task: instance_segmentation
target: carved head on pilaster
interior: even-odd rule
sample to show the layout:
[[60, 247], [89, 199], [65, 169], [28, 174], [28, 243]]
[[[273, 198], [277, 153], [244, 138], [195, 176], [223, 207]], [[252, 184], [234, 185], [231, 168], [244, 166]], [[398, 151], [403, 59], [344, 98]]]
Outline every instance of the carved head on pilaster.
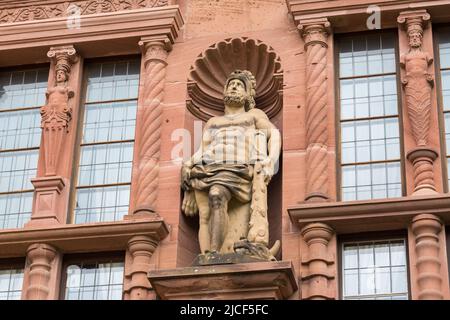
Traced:
[[399, 24], [403, 25], [407, 33], [409, 41], [409, 46], [411, 50], [420, 50], [422, 46], [423, 42], [423, 38], [424, 30], [427, 27], [430, 20], [430, 15], [424, 10], [418, 10], [414, 11], [401, 12], [397, 20]]
[[327, 40], [328, 36], [331, 32], [331, 25], [329, 21], [325, 18], [316, 19], [301, 21], [298, 27], [300, 33], [304, 40], [305, 44], [305, 49], [311, 45], [320, 45], [324, 47], [328, 47]]
[[52, 60], [55, 65], [55, 80], [56, 86], [66, 86], [69, 79], [71, 70], [71, 66], [77, 61], [76, 49], [72, 46], [62, 46], [60, 47], [51, 47], [47, 55]]

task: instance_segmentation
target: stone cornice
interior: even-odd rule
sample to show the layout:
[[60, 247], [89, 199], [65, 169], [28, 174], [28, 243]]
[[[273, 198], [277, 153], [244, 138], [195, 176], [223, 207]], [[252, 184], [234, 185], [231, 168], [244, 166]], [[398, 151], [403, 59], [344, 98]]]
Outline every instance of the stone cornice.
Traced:
[[403, 229], [409, 225], [413, 216], [420, 214], [427, 213], [434, 214], [441, 217], [446, 223], [450, 223], [450, 196], [449, 194], [435, 196], [419, 197], [420, 196], [387, 199], [364, 201], [304, 204], [289, 207], [288, 212], [292, 222], [302, 229], [307, 223], [318, 222], [325, 223], [334, 229], [338, 233], [378, 231], [388, 230]]
[[135, 236], [147, 236], [157, 242], [163, 239], [168, 235], [169, 231], [167, 226], [161, 218], [150, 219], [128, 220], [105, 223], [85, 224], [71, 224], [58, 226], [20, 229], [21, 230], [2, 230], [0, 233], [0, 258], [24, 256], [28, 247], [32, 244], [37, 243], [44, 243], [53, 246], [64, 253], [88, 252], [93, 251], [114, 251], [121, 250], [125, 251], [128, 241]]
[[446, 22], [450, 17], [450, 2], [446, 0], [376, 0], [369, 2], [366, 0], [356, 0], [352, 1], [346, 0], [286, 0], [286, 2], [289, 12], [293, 17], [296, 25], [300, 23], [300, 20], [326, 17], [329, 19], [334, 30], [341, 31], [367, 30], [366, 25], [366, 19], [371, 14], [367, 12], [369, 5], [374, 5], [379, 6], [381, 13], [382, 28], [390, 28], [396, 27], [396, 20], [398, 15], [401, 11], [425, 9], [432, 15], [434, 22]]
[[[103, 41], [133, 38], [139, 39], [145, 36], [155, 36], [167, 38], [173, 44], [178, 35], [179, 30], [184, 23], [178, 6], [167, 6], [158, 8], [149, 8], [81, 16], [79, 21], [80, 25], [79, 29], [68, 29], [67, 23], [67, 19], [63, 17], [14, 23], [10, 23], [0, 24], [0, 51], [43, 46], [47, 47], [51, 46], [64, 45], [69, 43], [76, 45], [83, 43], [95, 41]], [[139, 48], [136, 40], [136, 51]]]
[[51, 0], [47, 1], [39, 0], [12, 1], [6, 0], [0, 0], [0, 24], [36, 20], [43, 20], [51, 18], [69, 16], [74, 14], [81, 15], [86, 15], [98, 13], [114, 12], [118, 11], [158, 7], [166, 6], [170, 4], [170, 0], [74, 0], [70, 1], [64, 0]]

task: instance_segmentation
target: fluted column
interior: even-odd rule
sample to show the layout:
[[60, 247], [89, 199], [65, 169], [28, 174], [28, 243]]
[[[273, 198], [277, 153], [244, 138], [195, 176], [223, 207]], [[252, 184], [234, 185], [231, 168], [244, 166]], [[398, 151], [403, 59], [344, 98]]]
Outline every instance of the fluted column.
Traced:
[[30, 266], [28, 285], [26, 293], [26, 299], [31, 300], [45, 300], [49, 298], [50, 288], [51, 267], [57, 253], [56, 249], [49, 245], [45, 244], [32, 244], [27, 251], [27, 258]]
[[161, 135], [164, 88], [168, 53], [171, 49], [171, 45], [169, 41], [146, 39], [142, 39], [139, 43], [142, 50], [143, 75], [144, 79], [139, 98], [135, 148], [133, 176], [132, 181], [132, 202], [130, 210], [133, 214], [140, 213], [154, 213], [156, 204], [158, 184], [160, 154], [161, 150]]
[[151, 258], [158, 244], [154, 240], [147, 236], [135, 236], [128, 241], [128, 250], [131, 255], [132, 259], [130, 270], [127, 274], [129, 278], [129, 284], [126, 292], [131, 300], [144, 300], [148, 299], [149, 291], [152, 287], [148, 279], [148, 273], [150, 270], [151, 262]]
[[434, 84], [434, 77], [432, 73], [431, 66], [433, 59], [432, 55], [423, 49], [423, 44], [424, 30], [428, 25], [431, 16], [425, 10], [403, 11], [398, 18], [398, 23], [402, 26], [406, 33], [408, 40], [408, 51], [401, 56], [400, 63], [403, 69], [402, 83], [405, 96], [405, 100], [409, 124], [415, 145], [407, 154], [407, 158], [413, 166], [414, 178], [414, 195], [436, 194], [436, 187], [434, 179], [434, 162], [438, 157], [438, 151], [433, 148], [430, 144], [429, 139], [430, 130], [432, 125], [432, 92]]
[[329, 282], [334, 278], [334, 274], [330, 270], [329, 266], [335, 263], [333, 255], [329, 254], [328, 246], [333, 236], [334, 232], [332, 228], [325, 224], [319, 223], [311, 223], [302, 229], [301, 234], [308, 247], [308, 252], [302, 255], [302, 264], [307, 268], [308, 272], [302, 272], [301, 279], [307, 286], [307, 290], [303, 290], [303, 299], [316, 300], [332, 299], [333, 295], [331, 294], [332, 290]]
[[413, 218], [412, 225], [412, 230], [415, 237], [416, 268], [417, 272], [418, 299], [423, 300], [432, 300], [443, 299], [442, 282], [440, 254], [440, 249], [439, 234], [442, 229], [442, 223], [439, 217], [429, 214], [422, 214]]
[[305, 43], [306, 59], [306, 139], [307, 143], [306, 158], [306, 201], [325, 201], [329, 199], [328, 184], [328, 157], [327, 140], [328, 142], [327, 121], [327, 56], [328, 46], [327, 42], [328, 30], [330, 24], [327, 19], [319, 19], [308, 22], [300, 23], [299, 28]]

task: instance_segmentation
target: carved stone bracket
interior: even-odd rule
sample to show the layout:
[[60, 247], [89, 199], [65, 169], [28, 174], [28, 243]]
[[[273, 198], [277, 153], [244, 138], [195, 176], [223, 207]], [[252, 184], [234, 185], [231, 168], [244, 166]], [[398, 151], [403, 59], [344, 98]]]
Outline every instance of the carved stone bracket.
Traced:
[[412, 228], [415, 238], [415, 249], [417, 258], [416, 262], [417, 278], [417, 283], [419, 292], [418, 299], [423, 300], [440, 300], [444, 298], [442, 290], [441, 262], [439, 257], [440, 253], [439, 234], [442, 229], [442, 223], [439, 217], [431, 214], [422, 214], [413, 218], [412, 223]]
[[171, 42], [167, 39], [144, 38], [139, 42], [142, 52], [142, 60], [144, 68], [144, 76], [142, 92], [140, 94], [138, 105], [138, 120], [136, 130], [136, 137], [134, 167], [132, 183], [133, 194], [136, 195], [132, 204], [131, 209], [134, 214], [139, 213], [154, 213], [156, 204], [158, 184], [160, 154], [161, 144], [161, 135], [164, 88], [168, 53], [171, 49]]
[[327, 125], [327, 115], [328, 111], [327, 98], [327, 59], [328, 49], [327, 38], [330, 31], [330, 24], [326, 18], [301, 21], [298, 27], [305, 42], [306, 60], [306, 134], [307, 147], [306, 162], [307, 167], [306, 172], [307, 177], [306, 192], [306, 201], [325, 201], [329, 199], [328, 188], [328, 157], [327, 142], [328, 138]]
[[29, 284], [26, 293], [26, 299], [31, 300], [44, 300], [48, 299], [50, 290], [49, 285], [51, 273], [52, 263], [56, 256], [57, 250], [52, 246], [45, 244], [32, 244], [27, 251], [27, 257], [30, 269], [29, 274]]
[[128, 241], [128, 250], [132, 257], [131, 265], [131, 269], [126, 276], [129, 278], [129, 283], [128, 288], [125, 289], [125, 293], [128, 294], [131, 300], [146, 300], [148, 297], [149, 291], [152, 287], [147, 277], [151, 267], [151, 258], [158, 244], [158, 242], [147, 236], [135, 236]]
[[308, 252], [302, 255], [302, 263], [307, 269], [307, 271], [301, 274], [302, 281], [307, 288], [305, 287], [303, 299], [319, 300], [324, 299], [333, 299], [334, 295], [330, 289], [329, 282], [335, 278], [335, 273], [328, 268], [335, 263], [335, 257], [329, 254], [328, 246], [334, 234], [334, 230], [326, 224], [318, 223], [311, 223], [304, 227], [301, 232], [302, 236], [308, 247]]
[[423, 50], [423, 42], [424, 30], [427, 26], [431, 17], [425, 10], [403, 11], [398, 18], [398, 22], [406, 31], [409, 43], [409, 48], [408, 52], [402, 55], [400, 63], [405, 72], [402, 78], [403, 89], [405, 93], [408, 118], [412, 129], [412, 133], [417, 149], [409, 152], [408, 157], [414, 168], [414, 180], [415, 184], [414, 195], [428, 193], [435, 193], [436, 189], [434, 180], [433, 165], [434, 160], [438, 157], [438, 153], [430, 148], [428, 139], [431, 125], [432, 101], [432, 90], [434, 83], [434, 79], [430, 67], [433, 61], [433, 57], [427, 52]]

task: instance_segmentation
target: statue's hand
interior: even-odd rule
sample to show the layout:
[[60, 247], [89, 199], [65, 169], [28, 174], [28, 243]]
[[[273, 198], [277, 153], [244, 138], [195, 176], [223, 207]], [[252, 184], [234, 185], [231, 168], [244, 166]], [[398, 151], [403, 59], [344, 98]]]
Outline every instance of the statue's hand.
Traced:
[[190, 190], [190, 186], [189, 179], [190, 181], [191, 168], [189, 165], [185, 164], [183, 164], [181, 171], [181, 186], [183, 190]]
[[184, 196], [182, 206], [182, 210], [186, 215], [187, 216], [195, 216], [198, 212], [198, 207], [196, 202], [195, 195], [193, 190], [187, 190], [184, 192]]
[[432, 74], [428, 73], [426, 73], [426, 78], [427, 80], [430, 84], [432, 87], [434, 84], [434, 78]]
[[271, 179], [275, 173], [274, 165], [273, 161], [269, 158], [266, 158], [265, 160], [261, 162], [262, 168], [262, 173], [264, 177], [264, 182], [265, 180], [266, 185], [268, 185]]

